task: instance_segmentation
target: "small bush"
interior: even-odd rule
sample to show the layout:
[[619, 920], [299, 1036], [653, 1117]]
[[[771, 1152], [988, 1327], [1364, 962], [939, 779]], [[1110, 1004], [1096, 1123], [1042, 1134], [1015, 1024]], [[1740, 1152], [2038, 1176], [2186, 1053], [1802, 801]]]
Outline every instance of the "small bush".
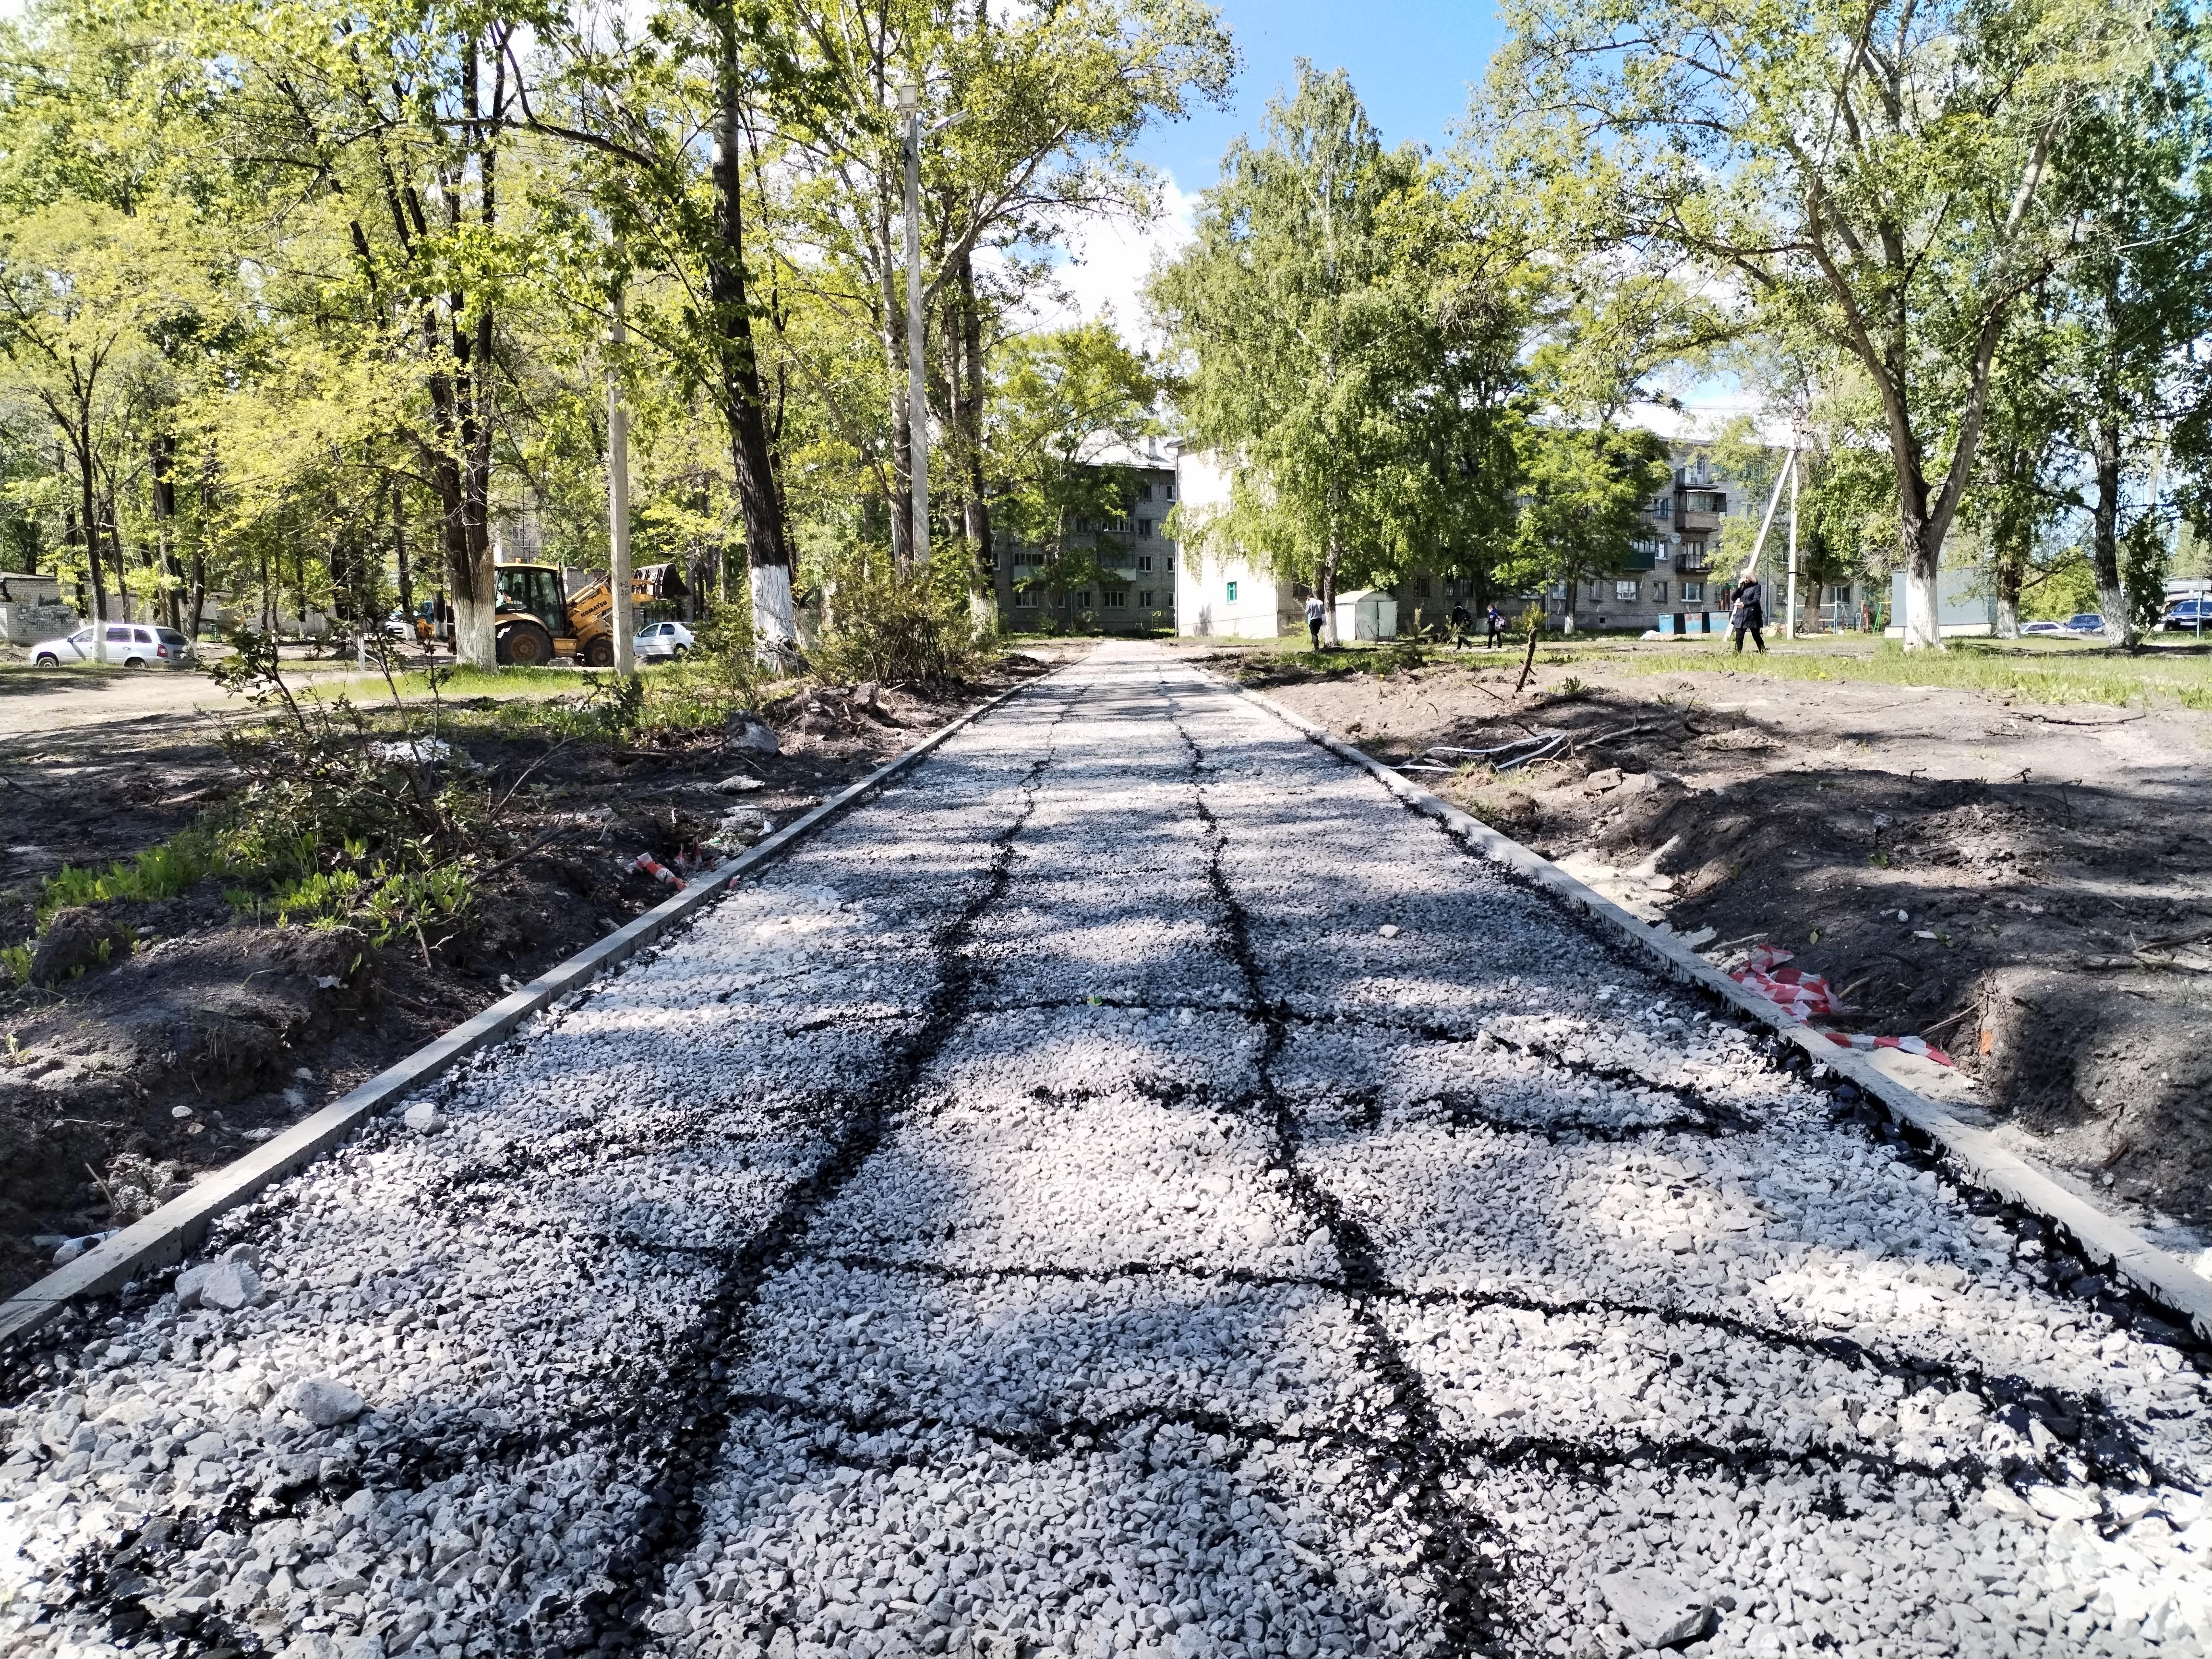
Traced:
[[848, 550], [835, 557], [824, 585], [829, 592], [823, 629], [812, 661], [818, 676], [829, 681], [949, 684], [971, 678], [983, 665], [986, 643], [970, 622], [965, 572], [957, 558], [935, 559], [920, 579], [898, 572], [878, 550]]

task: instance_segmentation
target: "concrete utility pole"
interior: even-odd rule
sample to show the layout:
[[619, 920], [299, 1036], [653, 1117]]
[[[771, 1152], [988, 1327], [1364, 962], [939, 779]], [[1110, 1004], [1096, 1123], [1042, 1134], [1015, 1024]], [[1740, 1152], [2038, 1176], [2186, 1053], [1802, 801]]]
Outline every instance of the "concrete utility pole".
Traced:
[[[608, 494], [611, 537], [611, 586], [613, 667], [619, 675], [635, 674], [628, 465], [628, 422], [616, 365], [611, 361], [605, 371], [608, 406]], [[619, 292], [615, 296], [611, 343], [618, 352], [627, 341], [623, 299]]]
[[910, 515], [912, 556], [916, 569], [927, 566], [930, 556], [927, 468], [928, 417], [926, 389], [919, 191], [919, 155], [921, 135], [918, 88], [909, 82], [897, 88], [898, 106], [907, 119], [904, 153], [905, 257], [907, 282], [909, 443], [911, 497]]
[[1789, 459], [1790, 512], [1788, 532], [1788, 586], [1784, 638], [1791, 640], [1796, 639], [1798, 611], [1797, 589], [1799, 543], [1798, 528], [1799, 483], [1797, 451], [1793, 447]]

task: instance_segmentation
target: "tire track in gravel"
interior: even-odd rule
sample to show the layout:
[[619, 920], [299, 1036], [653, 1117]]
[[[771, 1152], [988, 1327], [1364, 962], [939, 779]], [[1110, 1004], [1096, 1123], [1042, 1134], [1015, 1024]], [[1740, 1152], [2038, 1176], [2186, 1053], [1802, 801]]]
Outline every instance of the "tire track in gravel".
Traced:
[[717, 1290], [696, 1325], [697, 1341], [670, 1377], [669, 1394], [690, 1403], [684, 1416], [663, 1419], [662, 1477], [648, 1498], [648, 1521], [602, 1571], [610, 1588], [582, 1608], [583, 1639], [601, 1653], [637, 1652], [657, 1644], [645, 1621], [657, 1610], [665, 1571], [696, 1545], [703, 1516], [699, 1488], [715, 1473], [736, 1415], [750, 1407], [746, 1395], [726, 1392], [721, 1386], [750, 1354], [744, 1319], [769, 1279], [799, 1257], [813, 1218], [849, 1186], [898, 1123], [923, 1073], [974, 1010], [977, 969], [971, 950], [978, 922], [1002, 900], [1010, 884], [1017, 841], [1036, 811], [1041, 784], [1054, 761], [1057, 730], [1085, 697], [1080, 690], [1062, 698], [1042, 736], [1042, 750], [1017, 784], [1021, 803], [1006, 826], [994, 836], [982, 884], [953, 917], [933, 931], [929, 951], [939, 974], [914, 1036], [838, 1126], [830, 1154], [786, 1194], [773, 1218], [742, 1248], [724, 1256]]
[[1206, 798], [1206, 754], [1185, 723], [1180, 702], [1164, 683], [1160, 689], [1170, 723], [1188, 753], [1191, 800], [1212, 843], [1205, 875], [1217, 908], [1217, 938], [1239, 972], [1265, 1037], [1255, 1067], [1254, 1103], [1269, 1121], [1293, 1202], [1328, 1234], [1344, 1268], [1344, 1291], [1366, 1348], [1363, 1359], [1380, 1378], [1389, 1409], [1402, 1415], [1401, 1431], [1366, 1448], [1371, 1471], [1387, 1494], [1407, 1499], [1421, 1535], [1420, 1558], [1435, 1582], [1445, 1653], [1505, 1656], [1511, 1649], [1501, 1596], [1508, 1571], [1503, 1536], [1484, 1519], [1469, 1516], [1443, 1485], [1450, 1461], [1449, 1441], [1423, 1381], [1371, 1304], [1372, 1297], [1395, 1294], [1365, 1229], [1300, 1163], [1302, 1136], [1292, 1109], [1276, 1087], [1273, 1067], [1288, 1036], [1289, 1021], [1267, 994], [1264, 973], [1253, 948], [1249, 915], [1230, 884], [1222, 863], [1229, 836]]

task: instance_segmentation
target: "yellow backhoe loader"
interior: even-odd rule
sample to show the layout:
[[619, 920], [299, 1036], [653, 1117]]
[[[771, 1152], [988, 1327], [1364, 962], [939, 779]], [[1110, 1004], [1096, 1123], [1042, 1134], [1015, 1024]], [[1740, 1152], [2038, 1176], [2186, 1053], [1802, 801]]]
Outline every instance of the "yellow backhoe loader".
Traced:
[[[605, 579], [595, 580], [573, 595], [564, 595], [562, 572], [556, 567], [533, 563], [505, 563], [496, 568], [496, 657], [501, 664], [545, 666], [559, 655], [568, 655], [584, 665], [604, 668], [614, 661], [611, 591]], [[685, 590], [677, 565], [665, 564], [641, 568], [632, 574], [633, 604], [682, 598]]]

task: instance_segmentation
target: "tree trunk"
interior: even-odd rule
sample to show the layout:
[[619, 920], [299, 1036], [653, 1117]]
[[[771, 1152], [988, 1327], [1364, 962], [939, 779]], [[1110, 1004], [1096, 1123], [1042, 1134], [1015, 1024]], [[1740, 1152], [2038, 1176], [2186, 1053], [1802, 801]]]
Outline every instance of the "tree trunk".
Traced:
[[175, 512], [175, 491], [173, 473], [175, 439], [167, 434], [151, 439], [149, 449], [159, 564], [162, 580], [163, 614], [168, 626], [181, 630], [180, 604], [183, 580], [173, 548], [173, 522]]
[[951, 402], [961, 452], [963, 532], [969, 552], [971, 622], [979, 635], [995, 632], [997, 625], [995, 552], [985, 481], [984, 444], [985, 380], [981, 319], [970, 256], [962, 253], [956, 264], [957, 329], [947, 331], [956, 342]]
[[2093, 423], [2093, 459], [2096, 494], [2092, 514], [2092, 562], [2104, 619], [2104, 635], [2110, 645], [2133, 651], [2140, 642], [2119, 562], [2118, 520], [2121, 504], [2121, 433], [2119, 421], [2108, 411]]
[[1341, 544], [1333, 519], [1316, 590], [1324, 607], [1323, 625], [1323, 641], [1328, 647], [1335, 648], [1340, 645], [1336, 615], [1336, 583], [1342, 552]]
[[395, 483], [390, 491], [398, 595], [401, 611], [411, 630], [416, 613], [412, 580], [405, 531], [404, 492]]
[[89, 580], [92, 586], [95, 619], [104, 623], [108, 616], [107, 595], [100, 560], [93, 465], [88, 446], [79, 446], [77, 456], [80, 471], [79, 509], [82, 523]]
[[[1929, 522], [1925, 509], [1926, 485], [1915, 476], [1912, 481], [1917, 489], [1900, 489], [1900, 529], [1905, 580], [1905, 615], [1904, 620], [1904, 647], [1908, 651], [1944, 649], [1941, 631], [1938, 572], [1941, 536]], [[1905, 468], [1899, 464], [1900, 486], [1906, 485]]]
[[798, 644], [793, 600], [791, 561], [769, 439], [745, 265], [740, 120], [743, 83], [738, 43], [732, 23], [723, 33], [720, 119], [713, 167], [717, 237], [708, 261], [709, 294], [714, 306], [722, 410], [729, 436], [749, 565], [752, 634], [756, 653], [764, 658], [787, 659], [797, 656]]

